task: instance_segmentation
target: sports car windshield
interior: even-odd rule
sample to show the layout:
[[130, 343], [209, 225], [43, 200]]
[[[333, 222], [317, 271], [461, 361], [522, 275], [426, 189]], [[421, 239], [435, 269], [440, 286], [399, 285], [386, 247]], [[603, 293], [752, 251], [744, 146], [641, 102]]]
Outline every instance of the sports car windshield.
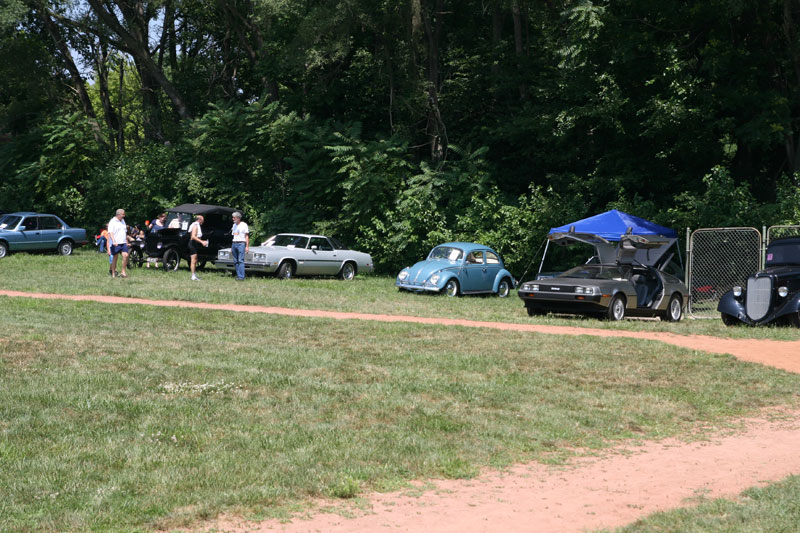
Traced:
[[10, 230], [16, 227], [22, 217], [11, 215], [4, 215], [0, 217], [0, 229], [6, 229]]
[[627, 278], [625, 269], [616, 266], [604, 265], [584, 265], [570, 269], [556, 277], [563, 278], [595, 279], [602, 280], [622, 280]]
[[795, 243], [776, 243], [769, 246], [766, 256], [766, 266], [791, 265], [800, 265], [800, 247]]
[[440, 246], [433, 249], [429, 255], [428, 260], [440, 259], [452, 261], [456, 261], [460, 260], [463, 256], [463, 251], [457, 248], [444, 246]]

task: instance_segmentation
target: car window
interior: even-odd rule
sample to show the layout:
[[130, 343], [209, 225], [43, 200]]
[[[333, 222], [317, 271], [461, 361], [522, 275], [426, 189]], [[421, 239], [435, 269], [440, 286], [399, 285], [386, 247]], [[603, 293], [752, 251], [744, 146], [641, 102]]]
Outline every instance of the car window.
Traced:
[[0, 218], [0, 229], [6, 229], [11, 230], [15, 228], [21, 220], [21, 216], [5, 215]]
[[440, 246], [433, 249], [429, 255], [427, 259], [443, 259], [451, 261], [458, 261], [462, 259], [463, 255], [463, 251], [457, 248], [445, 246]]
[[335, 250], [345, 250], [347, 249], [339, 240], [334, 237], [330, 237], [328, 238]]
[[317, 246], [317, 249], [321, 251], [332, 251], [333, 249], [327, 239], [323, 237], [312, 237], [310, 241], [310, 246]]
[[468, 264], [483, 264], [483, 251], [473, 251], [468, 254], [465, 262]]
[[487, 264], [500, 264], [500, 259], [495, 253], [488, 251], [485, 254]]
[[169, 212], [167, 216], [166, 227], [172, 229], [178, 229], [187, 230], [191, 221], [192, 215], [187, 213], [181, 213]]
[[267, 240], [264, 244], [264, 246], [282, 246], [294, 248], [306, 248], [308, 244], [308, 238], [296, 235], [286, 234], [279, 234]]
[[39, 229], [38, 222], [38, 217], [26, 217], [22, 223], [25, 227], [25, 231], [37, 230]]
[[61, 225], [55, 217], [49, 216], [39, 217], [39, 226], [41, 230], [47, 230], [60, 229]]

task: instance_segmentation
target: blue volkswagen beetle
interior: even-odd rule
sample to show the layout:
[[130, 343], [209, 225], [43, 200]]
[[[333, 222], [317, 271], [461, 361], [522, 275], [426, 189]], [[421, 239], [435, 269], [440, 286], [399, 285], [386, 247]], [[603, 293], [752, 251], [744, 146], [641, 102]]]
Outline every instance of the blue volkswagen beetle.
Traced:
[[493, 250], [480, 244], [461, 242], [443, 243], [433, 249], [426, 259], [402, 270], [397, 276], [396, 285], [400, 290], [442, 292], [451, 297], [463, 294], [494, 293], [501, 297], [507, 297], [515, 284], [514, 278], [505, 268], [499, 254]]

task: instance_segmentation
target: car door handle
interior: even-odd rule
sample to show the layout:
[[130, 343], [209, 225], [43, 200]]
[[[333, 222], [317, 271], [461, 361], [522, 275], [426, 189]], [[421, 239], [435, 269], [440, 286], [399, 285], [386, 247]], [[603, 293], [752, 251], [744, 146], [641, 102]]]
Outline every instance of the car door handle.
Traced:
[[484, 273], [488, 271], [487, 270], [486, 268], [482, 268], [482, 270]]

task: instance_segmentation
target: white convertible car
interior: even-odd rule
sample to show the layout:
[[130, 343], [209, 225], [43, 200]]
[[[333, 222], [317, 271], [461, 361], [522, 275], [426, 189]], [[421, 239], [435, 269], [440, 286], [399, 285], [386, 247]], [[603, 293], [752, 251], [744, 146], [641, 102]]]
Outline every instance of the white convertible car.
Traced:
[[[373, 262], [370, 254], [347, 249], [335, 238], [318, 235], [304, 234], [279, 234], [269, 238], [259, 246], [251, 246], [249, 252], [245, 254], [245, 271], [250, 272], [274, 273], [280, 279], [290, 279], [296, 275], [336, 275], [345, 280], [351, 280], [359, 273], [368, 273], [373, 271]], [[220, 249], [214, 264], [220, 268], [234, 270], [234, 266], [231, 248]]]

